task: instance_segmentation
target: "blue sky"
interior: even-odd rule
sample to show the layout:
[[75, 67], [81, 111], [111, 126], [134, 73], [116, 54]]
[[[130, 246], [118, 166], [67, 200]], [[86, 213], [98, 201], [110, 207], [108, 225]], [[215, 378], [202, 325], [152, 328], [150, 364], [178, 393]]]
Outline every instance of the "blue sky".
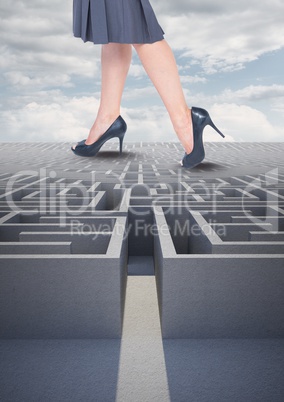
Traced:
[[[189, 106], [199, 106], [208, 109], [214, 121], [226, 135], [225, 141], [284, 141], [284, 84], [283, 79], [284, 51], [284, 4], [282, 0], [259, 1], [251, 0], [224, 1], [218, 0], [151, 0], [160, 24], [166, 33], [165, 38], [172, 47], [177, 61], [186, 98]], [[73, 37], [72, 30], [72, 0], [34, 0], [24, 1], [14, 0], [0, 5], [0, 20], [1, 54], [0, 63], [1, 75], [0, 122], [1, 126], [0, 141], [66, 141], [71, 143], [86, 137], [95, 118], [100, 96], [100, 47]], [[121, 112], [128, 124], [127, 141], [177, 141], [165, 108], [133, 49], [133, 58], [124, 93]], [[224, 141], [209, 126], [205, 132], [205, 141]]]

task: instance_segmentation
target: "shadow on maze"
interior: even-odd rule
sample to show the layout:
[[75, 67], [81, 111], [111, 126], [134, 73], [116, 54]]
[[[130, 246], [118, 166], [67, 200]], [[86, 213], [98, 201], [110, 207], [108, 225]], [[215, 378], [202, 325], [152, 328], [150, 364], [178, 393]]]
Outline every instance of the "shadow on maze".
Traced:
[[209, 171], [214, 170], [214, 171], [218, 169], [220, 170], [224, 170], [228, 168], [224, 165], [216, 163], [210, 162], [202, 162], [201, 164], [197, 166], [190, 170], [193, 172], [197, 172], [205, 170], [205, 171]]
[[135, 154], [133, 152], [129, 152], [125, 150], [123, 150], [121, 155], [119, 154], [117, 150], [110, 151], [106, 151], [102, 150], [94, 157], [87, 158], [90, 160], [99, 160], [112, 159], [112, 161], [114, 157], [119, 159], [121, 158], [122, 160], [127, 156], [133, 156], [134, 158]]
[[[101, 150], [96, 156], [88, 158], [90, 160], [104, 160], [109, 158], [113, 159], [113, 157], [117, 157], [118, 156], [118, 152], [116, 150], [110, 151], [105, 151]], [[84, 159], [86, 158], [82, 158], [80, 159]]]
[[0, 400], [4, 402], [43, 401], [58, 401], [62, 402], [79, 401], [89, 402], [96, 401], [115, 401], [116, 397], [118, 377], [121, 340], [68, 340], [0, 340]]
[[284, 393], [283, 371], [284, 355], [283, 340], [250, 340], [218, 339], [214, 340], [206, 339], [193, 339], [189, 340], [181, 339], [179, 340], [164, 340], [163, 344], [170, 396], [171, 401], [214, 401], [218, 402], [261, 401], [282, 402]]

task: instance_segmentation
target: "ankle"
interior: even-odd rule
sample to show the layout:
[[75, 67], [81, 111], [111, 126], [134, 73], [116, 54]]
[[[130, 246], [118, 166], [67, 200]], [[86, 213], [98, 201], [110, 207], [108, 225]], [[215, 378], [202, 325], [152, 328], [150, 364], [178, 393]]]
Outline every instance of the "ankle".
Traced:
[[86, 144], [87, 144], [91, 143], [99, 138], [112, 124], [117, 118], [120, 114], [105, 114], [103, 115], [98, 113], [96, 118], [95, 121], [90, 129], [88, 138], [87, 139]]
[[116, 118], [120, 115], [120, 111], [118, 111], [110, 113], [102, 113], [99, 111], [96, 118], [96, 123], [103, 124], [111, 123], [116, 120]]
[[173, 126], [176, 133], [186, 153], [186, 154], [190, 154], [193, 150], [194, 145], [193, 136], [193, 131], [191, 114], [191, 110], [187, 108], [187, 109], [182, 111], [179, 115], [180, 116], [175, 115], [175, 121], [173, 121]]
[[173, 126], [176, 132], [181, 131], [183, 131], [187, 129], [192, 126], [191, 110], [187, 108], [187, 109], [183, 111], [177, 115], [172, 119]]

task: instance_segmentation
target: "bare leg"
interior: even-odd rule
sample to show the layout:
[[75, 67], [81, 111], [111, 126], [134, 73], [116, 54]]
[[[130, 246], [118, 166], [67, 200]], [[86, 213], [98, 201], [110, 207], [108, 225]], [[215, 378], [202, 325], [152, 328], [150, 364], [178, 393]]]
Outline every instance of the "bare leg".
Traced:
[[187, 105], [181, 85], [176, 62], [172, 51], [165, 39], [151, 44], [133, 44], [134, 47], [146, 71], [161, 97], [166, 107], [172, 122], [175, 131], [187, 154], [191, 152], [193, 148], [193, 137], [191, 116], [191, 112]]
[[94, 123], [85, 142], [88, 146], [94, 142], [104, 133], [120, 114], [120, 107], [123, 90], [128, 71], [130, 66], [132, 55], [132, 46], [128, 44], [108, 43], [110, 44], [102, 45], [101, 58], [101, 94], [100, 105], [95, 122]]

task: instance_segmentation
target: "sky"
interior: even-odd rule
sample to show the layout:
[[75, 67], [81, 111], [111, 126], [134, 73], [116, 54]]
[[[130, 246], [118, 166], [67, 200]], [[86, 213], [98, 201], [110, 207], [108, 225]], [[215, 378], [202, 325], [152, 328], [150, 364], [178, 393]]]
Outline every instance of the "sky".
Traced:
[[[284, 0], [162, 0], [152, 0], [151, 4], [165, 33], [165, 38], [172, 48], [177, 62], [184, 91], [188, 106], [199, 106], [208, 110], [214, 122], [227, 135], [224, 140], [211, 127], [205, 127], [204, 141], [284, 141], [284, 26], [283, 22]], [[72, 0], [0, 0], [0, 126], [0, 142], [14, 141], [73, 142], [86, 138], [97, 113], [100, 96], [100, 46], [73, 37], [72, 26]], [[133, 57], [122, 100], [121, 114], [129, 125], [125, 141], [178, 141], [163, 103], [142, 67], [133, 48]]]

